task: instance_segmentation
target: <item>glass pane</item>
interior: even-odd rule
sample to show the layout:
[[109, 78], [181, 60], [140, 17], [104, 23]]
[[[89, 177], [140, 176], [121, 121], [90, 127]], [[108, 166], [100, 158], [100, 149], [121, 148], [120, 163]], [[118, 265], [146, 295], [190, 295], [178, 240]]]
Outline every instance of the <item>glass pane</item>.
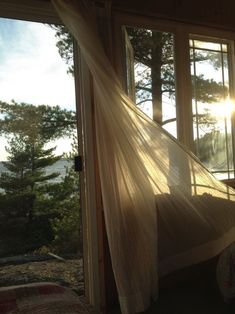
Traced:
[[233, 106], [230, 101], [229, 82], [228, 54], [222, 45], [209, 42], [199, 42], [191, 39], [190, 43], [194, 42], [190, 50], [191, 64], [192, 90], [192, 100], [193, 122], [194, 139], [196, 148], [196, 152], [198, 156], [207, 168], [219, 179], [226, 179], [234, 177], [234, 169], [232, 147], [232, 132], [231, 117], [233, 110]]
[[136, 103], [139, 108], [162, 126], [175, 137], [177, 136], [176, 127], [176, 116], [175, 93], [175, 79], [174, 56], [174, 35], [171, 33], [154, 31], [156, 30], [126, 27], [126, 28], [134, 53], [134, 78]]
[[219, 43], [210, 42], [195, 40], [194, 40], [190, 41], [190, 43], [191, 47], [192, 45], [196, 48], [208, 50], [221, 51], [221, 44]]
[[[81, 258], [82, 250], [81, 220], [79, 194], [79, 178], [73, 167], [73, 157], [78, 151], [75, 105], [75, 98], [72, 57], [72, 41], [66, 29], [38, 23], [5, 19], [0, 19], [0, 43], [1, 47], [0, 58], [0, 131], [1, 136], [0, 159], [0, 236], [1, 240], [0, 251], [0, 257], [5, 259], [7, 266], [1, 266], [1, 271], [6, 273], [0, 279], [0, 286], [6, 286], [41, 281], [54, 281], [73, 288], [83, 294], [82, 262]], [[69, 54], [69, 66], [59, 55], [56, 45], [59, 39], [55, 31], [59, 31], [70, 40], [70, 50], [63, 51]], [[63, 264], [59, 258], [67, 260]]]
[[228, 45], [226, 44], [222, 44], [222, 50], [223, 52], [227, 52], [228, 50]]

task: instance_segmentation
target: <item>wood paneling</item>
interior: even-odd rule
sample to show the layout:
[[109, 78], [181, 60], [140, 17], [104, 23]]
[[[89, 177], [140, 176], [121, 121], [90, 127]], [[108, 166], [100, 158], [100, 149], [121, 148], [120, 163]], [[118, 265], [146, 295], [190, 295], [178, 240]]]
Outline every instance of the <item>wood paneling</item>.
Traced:
[[231, 0], [199, 0], [195, 1], [183, 0], [170, 0], [166, 1], [150, 0], [146, 1], [138, 0], [113, 0], [112, 3], [114, 11], [116, 9], [136, 13], [143, 15], [148, 15], [171, 19], [174, 20], [183, 21], [200, 24], [220, 27], [226, 29], [235, 30], [235, 20], [234, 16], [235, 8], [235, 1]]

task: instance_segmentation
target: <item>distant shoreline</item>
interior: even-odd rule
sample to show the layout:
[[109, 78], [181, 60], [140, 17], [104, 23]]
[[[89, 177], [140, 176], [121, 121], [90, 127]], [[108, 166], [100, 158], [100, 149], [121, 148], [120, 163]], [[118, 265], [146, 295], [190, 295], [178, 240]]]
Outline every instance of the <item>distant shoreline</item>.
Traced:
[[[58, 172], [59, 174], [59, 176], [53, 179], [49, 180], [50, 182], [57, 183], [61, 182], [64, 177], [65, 177], [66, 173], [66, 167], [72, 167], [73, 165], [73, 160], [69, 160], [65, 159], [62, 158], [54, 163], [53, 165], [45, 167], [46, 176], [47, 175], [49, 175], [53, 173], [54, 172]], [[6, 161], [0, 161], [0, 175], [4, 172], [9, 172], [4, 165], [3, 162], [8, 162]]]

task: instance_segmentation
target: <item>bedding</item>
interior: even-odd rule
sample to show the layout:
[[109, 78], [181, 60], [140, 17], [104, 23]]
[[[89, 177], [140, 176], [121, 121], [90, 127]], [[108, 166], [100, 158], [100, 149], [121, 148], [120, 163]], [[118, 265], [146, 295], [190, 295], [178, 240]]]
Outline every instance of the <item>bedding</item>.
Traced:
[[3, 314], [62, 314], [86, 314], [90, 313], [90, 312], [84, 302], [82, 302], [78, 296], [74, 291], [69, 288], [64, 287], [54, 283], [46, 282], [44, 283], [35, 283], [23, 285], [16, 286], [4, 287], [0, 288], [0, 313]]
[[227, 247], [219, 257], [216, 271], [217, 281], [219, 288], [224, 300], [226, 303], [230, 303], [234, 301], [235, 297], [235, 243], [232, 243], [231, 245]]

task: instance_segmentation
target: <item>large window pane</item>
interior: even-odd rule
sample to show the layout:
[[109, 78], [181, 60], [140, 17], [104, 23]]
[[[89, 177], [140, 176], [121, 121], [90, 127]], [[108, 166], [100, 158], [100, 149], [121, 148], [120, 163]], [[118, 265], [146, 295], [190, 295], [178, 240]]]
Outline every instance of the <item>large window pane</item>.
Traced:
[[[165, 128], [169, 132], [176, 137], [177, 136], [176, 125], [175, 83], [174, 52], [174, 35], [171, 33], [139, 28], [127, 27], [126, 30], [133, 49], [134, 63], [134, 80], [135, 100], [137, 105], [140, 109]], [[127, 72], [130, 67], [130, 60], [127, 60]], [[131, 76], [129, 72], [127, 74], [128, 79]], [[133, 90], [133, 88], [131, 89], [129, 85], [127, 90]]]
[[[73, 158], [78, 149], [74, 83], [72, 64], [67, 65], [58, 53], [58, 46], [65, 53], [71, 54], [73, 48], [71, 40], [69, 47], [63, 47], [63, 41], [57, 45], [60, 38], [55, 36], [57, 31], [62, 31], [64, 36], [68, 33], [66, 29], [59, 29], [45, 24], [5, 19], [0, 19], [0, 133], [1, 137], [0, 160], [0, 264], [3, 258], [7, 265], [1, 267], [0, 286], [5, 286], [40, 281], [55, 281], [78, 290], [82, 294], [82, 245], [81, 222], [79, 192], [79, 177], [73, 167]], [[60, 258], [67, 260], [62, 264]]]
[[232, 150], [232, 129], [231, 118], [233, 107], [230, 101], [230, 88], [228, 63], [229, 53], [228, 44], [209, 41], [196, 40], [191, 37], [190, 42], [191, 70], [193, 97], [192, 101], [193, 117], [193, 128], [195, 145], [197, 155], [209, 170], [214, 173], [217, 178], [222, 179], [234, 178], [233, 148]]

